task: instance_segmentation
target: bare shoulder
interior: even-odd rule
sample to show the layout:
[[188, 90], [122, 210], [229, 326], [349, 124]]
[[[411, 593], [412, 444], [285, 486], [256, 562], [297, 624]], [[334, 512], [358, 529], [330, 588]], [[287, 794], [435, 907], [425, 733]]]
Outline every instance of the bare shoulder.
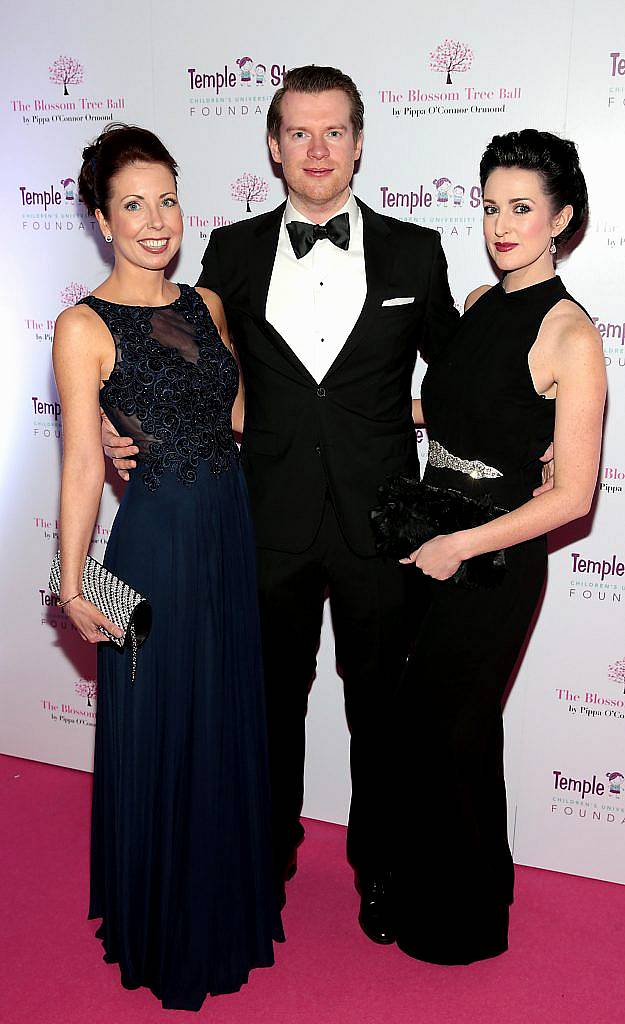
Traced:
[[225, 314], [222, 302], [218, 294], [210, 289], [203, 287], [196, 287], [195, 289], [202, 299], [209, 310], [211, 317], [220, 331], [225, 326], [226, 322]]
[[549, 361], [555, 381], [561, 384], [567, 379], [574, 382], [578, 392], [592, 392], [600, 398], [605, 395], [606, 385], [605, 362], [601, 335], [585, 313], [573, 301], [562, 299], [549, 311], [541, 327], [538, 340], [542, 351]]
[[602, 341], [600, 333], [584, 311], [574, 302], [568, 299], [562, 299], [549, 311], [543, 323], [545, 339], [557, 348], [565, 349], [570, 353], [602, 353]]
[[63, 310], [55, 320], [54, 345], [57, 349], [61, 346], [65, 348], [72, 348], [78, 346], [97, 346], [108, 339], [108, 332], [100, 317], [87, 305], [81, 304]]
[[492, 285], [481, 285], [470, 292], [465, 300], [464, 309], [465, 312], [481, 298], [485, 293], [491, 289]]
[[56, 326], [57, 330], [61, 329], [64, 332], [72, 332], [92, 322], [92, 318], [95, 318], [95, 313], [87, 306], [82, 304], [69, 307], [61, 312], [56, 319]]

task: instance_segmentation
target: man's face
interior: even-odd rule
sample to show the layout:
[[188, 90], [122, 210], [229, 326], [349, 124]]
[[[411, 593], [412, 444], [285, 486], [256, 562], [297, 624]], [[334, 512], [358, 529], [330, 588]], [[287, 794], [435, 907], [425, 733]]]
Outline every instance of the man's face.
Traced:
[[279, 139], [268, 138], [273, 160], [281, 164], [291, 197], [302, 211], [332, 208], [338, 209], [344, 202], [353, 173], [355, 161], [359, 158], [362, 146], [362, 132], [355, 140], [350, 115], [350, 104], [347, 94], [338, 88], [314, 94], [287, 91], [282, 100], [282, 117]]

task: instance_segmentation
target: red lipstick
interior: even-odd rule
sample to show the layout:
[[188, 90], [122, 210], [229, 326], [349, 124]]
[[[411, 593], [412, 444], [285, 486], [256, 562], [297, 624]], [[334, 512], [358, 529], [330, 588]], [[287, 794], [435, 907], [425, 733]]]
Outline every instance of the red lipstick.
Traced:
[[512, 243], [496, 242], [495, 247], [497, 251], [503, 253], [508, 252], [517, 247], [518, 243]]

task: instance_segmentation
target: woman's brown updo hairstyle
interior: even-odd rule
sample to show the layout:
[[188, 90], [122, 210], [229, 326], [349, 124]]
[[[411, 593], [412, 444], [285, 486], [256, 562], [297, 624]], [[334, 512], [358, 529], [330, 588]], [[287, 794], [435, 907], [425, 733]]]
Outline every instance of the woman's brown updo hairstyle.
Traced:
[[178, 167], [174, 159], [161, 141], [154, 133], [142, 128], [119, 123], [115, 123], [107, 126], [94, 142], [83, 150], [83, 161], [78, 180], [79, 193], [91, 216], [99, 208], [106, 217], [110, 198], [111, 191], [110, 187], [113, 177], [128, 165], [139, 162], [163, 164], [170, 170], [176, 183]]

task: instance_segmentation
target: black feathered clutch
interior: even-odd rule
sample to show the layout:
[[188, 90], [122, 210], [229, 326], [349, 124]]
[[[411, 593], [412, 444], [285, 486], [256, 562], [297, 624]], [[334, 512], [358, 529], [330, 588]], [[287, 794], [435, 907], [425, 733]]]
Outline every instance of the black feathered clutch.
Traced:
[[[400, 476], [388, 480], [378, 489], [379, 505], [370, 512], [377, 553], [393, 558], [403, 558], [435, 536], [473, 528], [494, 520], [507, 511], [495, 506], [489, 495], [472, 498], [452, 489], [434, 487], [409, 477]], [[462, 562], [455, 574], [448, 580], [466, 588], [491, 587], [500, 582], [506, 570], [505, 555], [503, 549], [480, 555]]]

